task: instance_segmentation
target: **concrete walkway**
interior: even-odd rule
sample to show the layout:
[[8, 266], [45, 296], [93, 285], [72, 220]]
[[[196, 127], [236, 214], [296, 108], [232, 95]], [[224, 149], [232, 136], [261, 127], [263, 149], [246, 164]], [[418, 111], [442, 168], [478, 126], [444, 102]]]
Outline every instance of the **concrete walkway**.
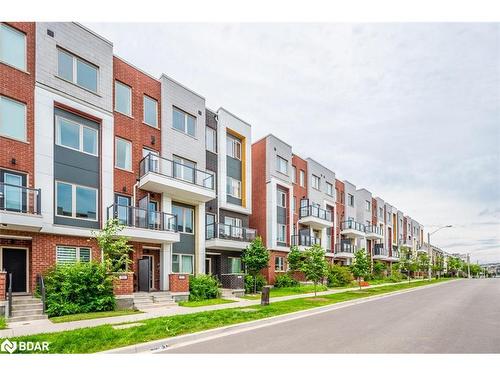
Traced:
[[[108, 324], [112, 325], [126, 323], [131, 323], [154, 318], [184, 314], [190, 314], [205, 311], [210, 311], [231, 308], [254, 306], [260, 304], [260, 299], [254, 300], [249, 300], [241, 298], [233, 298], [235, 302], [231, 303], [216, 305], [196, 307], [187, 307], [175, 306], [163, 308], [157, 308], [151, 309], [140, 314], [127, 315], [112, 317], [61, 323], [53, 323], [49, 320], [40, 320], [28, 322], [8, 323], [8, 328], [0, 331], [0, 338], [13, 337], [42, 333], [57, 332], [97, 326]], [[309, 293], [305, 294], [300, 294], [270, 298], [270, 302], [276, 302], [302, 298], [313, 297], [315, 293]], [[332, 289], [317, 293], [318, 296], [346, 292], [360, 289], [357, 287], [352, 288]], [[387, 283], [362, 287], [365, 289], [390, 285], [394, 285], [407, 283], [407, 281], [403, 281], [399, 283]], [[422, 281], [417, 279], [410, 282]]]

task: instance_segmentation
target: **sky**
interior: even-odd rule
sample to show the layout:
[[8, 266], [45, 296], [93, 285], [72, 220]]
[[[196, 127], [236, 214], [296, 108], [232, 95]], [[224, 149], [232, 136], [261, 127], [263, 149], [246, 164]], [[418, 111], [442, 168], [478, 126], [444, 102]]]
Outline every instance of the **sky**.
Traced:
[[205, 97], [207, 107], [215, 110], [222, 106], [251, 124], [253, 141], [271, 133], [293, 146], [294, 152], [302, 157], [311, 157], [335, 172], [338, 179], [347, 179], [359, 188], [364, 187], [424, 225], [431, 232], [443, 225], [454, 225], [433, 235], [430, 242], [449, 252], [471, 253], [472, 262], [500, 262], [500, 23], [422, 23], [362, 24], [334, 23], [261, 24], [89, 23], [88, 27], [114, 43], [114, 53], [156, 77], [164, 73]]

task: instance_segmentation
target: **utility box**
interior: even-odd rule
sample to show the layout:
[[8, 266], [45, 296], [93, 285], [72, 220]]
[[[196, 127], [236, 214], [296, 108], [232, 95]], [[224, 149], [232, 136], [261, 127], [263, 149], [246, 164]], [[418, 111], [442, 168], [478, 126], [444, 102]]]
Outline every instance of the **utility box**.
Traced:
[[265, 306], [269, 305], [270, 288], [269, 286], [265, 286], [262, 288], [261, 299], [261, 306]]

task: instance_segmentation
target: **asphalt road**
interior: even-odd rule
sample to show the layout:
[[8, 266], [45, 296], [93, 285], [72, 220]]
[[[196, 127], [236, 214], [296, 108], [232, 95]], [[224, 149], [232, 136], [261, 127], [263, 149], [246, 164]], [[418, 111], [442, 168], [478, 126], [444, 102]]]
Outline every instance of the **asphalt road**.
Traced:
[[175, 353], [500, 353], [500, 278], [495, 279], [483, 279], [461, 280], [340, 309], [231, 335], [166, 350], [164, 354]]

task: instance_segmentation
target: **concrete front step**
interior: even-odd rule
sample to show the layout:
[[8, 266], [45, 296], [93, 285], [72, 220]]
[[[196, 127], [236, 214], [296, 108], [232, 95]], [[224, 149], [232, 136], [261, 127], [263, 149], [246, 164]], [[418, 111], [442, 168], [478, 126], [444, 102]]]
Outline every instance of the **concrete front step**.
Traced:
[[43, 308], [43, 304], [40, 302], [33, 302], [35, 303], [17, 304], [13, 304], [12, 307], [12, 311], [20, 311], [37, 309], [41, 309]]
[[41, 301], [40, 299], [31, 297], [32, 298], [24, 298], [14, 297], [12, 300], [12, 302], [13, 306], [18, 305], [22, 305], [36, 303], [41, 303]]
[[174, 300], [170, 292], [165, 292], [160, 291], [156, 292], [137, 292], [133, 294], [134, 302], [134, 308], [139, 310], [150, 309], [175, 306], [177, 305]]
[[43, 309], [41, 308], [37, 309], [27, 310], [12, 310], [12, 317], [28, 316], [37, 315], [37, 314], [42, 315], [43, 313]]
[[7, 320], [9, 323], [13, 322], [17, 322], [28, 321], [37, 320], [48, 319], [48, 316], [45, 314], [39, 314], [37, 315], [28, 315], [13, 317], [8, 318]]

